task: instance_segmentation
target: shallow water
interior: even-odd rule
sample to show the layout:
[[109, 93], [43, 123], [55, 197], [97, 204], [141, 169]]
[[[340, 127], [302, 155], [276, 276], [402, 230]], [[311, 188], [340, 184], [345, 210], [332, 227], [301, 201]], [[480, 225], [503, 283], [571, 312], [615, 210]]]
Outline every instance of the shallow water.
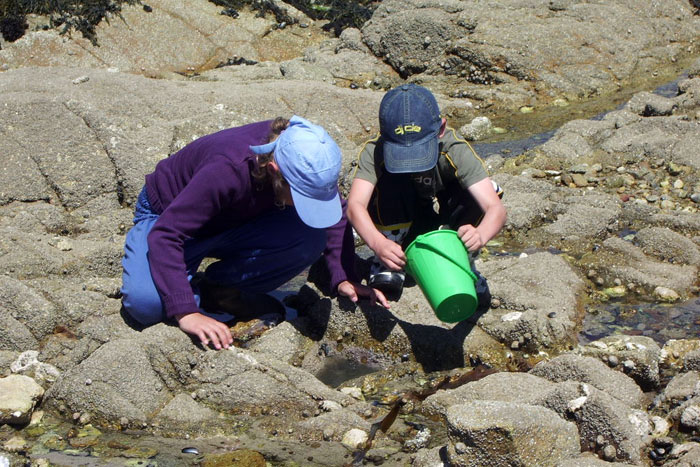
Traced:
[[315, 375], [320, 381], [329, 386], [335, 388], [339, 386], [343, 383], [352, 379], [372, 373], [376, 371], [376, 367], [363, 364], [357, 361], [333, 355], [325, 358], [323, 366]]
[[600, 305], [594, 305], [587, 308], [582, 331], [579, 336], [579, 343], [584, 344], [611, 335], [638, 335], [650, 337], [662, 347], [669, 339], [678, 339], [697, 338], [700, 334], [700, 298], [695, 298], [684, 302], [675, 304], [645, 303], [627, 303], [623, 301], [613, 301]]
[[[548, 141], [564, 123], [576, 119], [585, 119], [600, 120], [608, 113], [623, 107], [635, 91], [629, 90], [612, 98], [608, 97], [603, 100], [593, 100], [575, 105], [551, 108], [543, 115], [524, 114], [514, 115], [508, 119], [494, 120], [494, 125], [505, 128], [507, 132], [503, 134], [496, 134], [485, 140], [471, 143], [477, 153], [484, 158], [494, 154], [499, 154], [505, 157], [515, 157]], [[670, 98], [678, 95], [678, 82], [688, 77], [687, 72], [683, 72], [676, 78], [655, 87], [652, 92], [661, 96]]]

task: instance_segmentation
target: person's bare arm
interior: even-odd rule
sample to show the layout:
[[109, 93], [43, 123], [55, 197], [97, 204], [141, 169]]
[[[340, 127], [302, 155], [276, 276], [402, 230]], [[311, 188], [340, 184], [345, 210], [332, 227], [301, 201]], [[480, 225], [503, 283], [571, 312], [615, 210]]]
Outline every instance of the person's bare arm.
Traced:
[[357, 178], [353, 181], [348, 197], [348, 203], [347, 212], [348, 218], [359, 235], [385, 265], [392, 270], [401, 270], [405, 265], [406, 258], [400, 245], [386, 238], [375, 226], [368, 212], [367, 207], [371, 198], [375, 185], [368, 181]]
[[491, 181], [488, 177], [468, 187], [469, 191], [475, 199], [484, 212], [484, 216], [477, 228], [469, 224], [463, 225], [458, 228], [458, 233], [468, 251], [475, 251], [481, 248], [490, 240], [497, 235], [505, 223], [506, 219], [506, 211], [504, 206], [494, 189]]

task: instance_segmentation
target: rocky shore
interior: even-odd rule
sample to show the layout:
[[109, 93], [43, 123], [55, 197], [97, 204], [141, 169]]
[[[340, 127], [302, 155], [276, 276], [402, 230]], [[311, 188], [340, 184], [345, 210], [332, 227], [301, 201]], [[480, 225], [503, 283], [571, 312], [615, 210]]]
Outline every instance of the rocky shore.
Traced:
[[[286, 26], [244, 9], [233, 19], [212, 3], [159, 1], [131, 7], [97, 27], [98, 44], [42, 27], [46, 18], [32, 17], [30, 31], [15, 42], [0, 43], [0, 311], [0, 465], [307, 465], [518, 466], [695, 465], [700, 463], [700, 338], [662, 339], [644, 329], [579, 340], [588, 309], [610, 303], [651, 304], [669, 312], [680, 305], [699, 310], [700, 232], [700, 19], [690, 1], [671, 0], [638, 7], [638, 2], [385, 0], [361, 29], [346, 29], [338, 38], [281, 1], [292, 19]], [[199, 346], [177, 328], [163, 323], [143, 330], [123, 319], [119, 294], [122, 247], [143, 178], [159, 161], [200, 135], [262, 119], [299, 114], [325, 126], [344, 151], [343, 187], [347, 189], [360, 144], [377, 132], [377, 109], [384, 90], [408, 79], [433, 89], [447, 118], [471, 138], [503, 138], [533, 128], [548, 130], [554, 114], [568, 118], [547, 142], [521, 155], [482, 154], [493, 178], [504, 187], [508, 221], [503, 233], [487, 246], [477, 264], [492, 292], [491, 308], [455, 326], [438, 321], [418, 288], [409, 286], [389, 310], [330, 296], [320, 263], [290, 288], [286, 303], [295, 318], [272, 316], [235, 326], [238, 347], [219, 352]], [[667, 98], [648, 91], [683, 72], [675, 91]], [[330, 385], [324, 376], [335, 361], [343, 363], [341, 385]], [[588, 120], [587, 103], [608, 100], [607, 113]], [[384, 431], [371, 428], [395, 408], [399, 417]], [[618, 108], [620, 94], [633, 96]], [[357, 268], [366, 267], [361, 247]], [[366, 370], [354, 375], [350, 363]], [[375, 430], [370, 448], [362, 448]]]

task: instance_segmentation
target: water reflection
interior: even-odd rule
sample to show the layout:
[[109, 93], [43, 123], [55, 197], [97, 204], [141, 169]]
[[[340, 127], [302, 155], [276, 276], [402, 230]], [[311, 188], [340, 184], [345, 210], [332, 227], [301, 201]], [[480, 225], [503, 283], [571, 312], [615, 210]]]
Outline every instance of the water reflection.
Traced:
[[346, 381], [372, 373], [376, 372], [377, 368], [366, 365], [354, 360], [332, 355], [327, 357], [324, 361], [324, 365], [315, 375], [320, 381], [329, 386], [334, 388], [339, 386]]

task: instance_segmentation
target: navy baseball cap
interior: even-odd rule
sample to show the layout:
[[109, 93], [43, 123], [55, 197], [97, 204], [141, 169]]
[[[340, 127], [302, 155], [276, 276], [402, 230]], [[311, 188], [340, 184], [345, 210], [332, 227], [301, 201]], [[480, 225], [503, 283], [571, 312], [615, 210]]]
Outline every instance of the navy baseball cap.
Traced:
[[438, 157], [438, 137], [442, 121], [436, 99], [430, 91], [423, 87], [413, 84], [404, 84], [387, 92], [381, 101], [379, 113], [380, 132], [383, 143], [383, 150], [385, 166], [390, 173], [410, 173], [421, 172], [431, 169], [436, 165]]
[[342, 163], [342, 155], [339, 147], [323, 128], [299, 116], [292, 116], [287, 127], [274, 142], [263, 145], [249, 147], [254, 154], [274, 153], [274, 158], [280, 169], [282, 175], [289, 184], [296, 211], [303, 222], [311, 227], [318, 228], [326, 228], [340, 222], [342, 210], [338, 189], [338, 179]]

